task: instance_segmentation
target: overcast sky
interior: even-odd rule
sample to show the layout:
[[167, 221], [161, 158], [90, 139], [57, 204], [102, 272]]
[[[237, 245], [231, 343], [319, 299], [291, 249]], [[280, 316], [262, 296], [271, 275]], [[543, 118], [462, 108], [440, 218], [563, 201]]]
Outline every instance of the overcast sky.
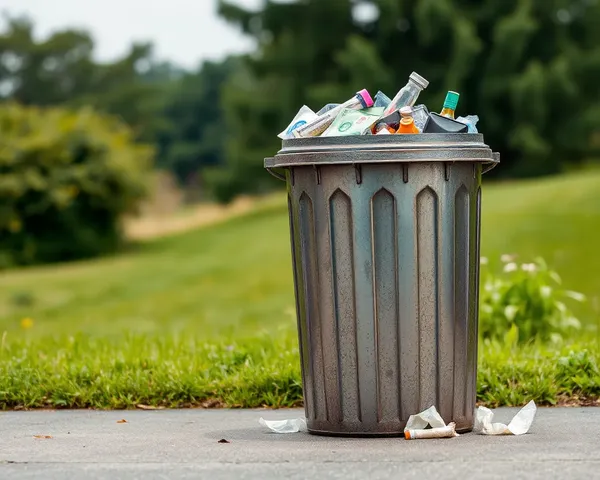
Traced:
[[[101, 60], [109, 60], [124, 53], [132, 41], [153, 41], [156, 57], [160, 59], [168, 59], [186, 67], [195, 67], [201, 60], [219, 58], [229, 53], [245, 51], [251, 48], [251, 42], [226, 23], [219, 19], [216, 13], [216, 0], [0, 0], [0, 11], [8, 13], [12, 16], [26, 14], [35, 21], [37, 35], [43, 37], [55, 29], [70, 26], [83, 27], [91, 32], [96, 42], [96, 57]], [[235, 0], [238, 4], [249, 7], [256, 7], [262, 4], [262, 0]]]

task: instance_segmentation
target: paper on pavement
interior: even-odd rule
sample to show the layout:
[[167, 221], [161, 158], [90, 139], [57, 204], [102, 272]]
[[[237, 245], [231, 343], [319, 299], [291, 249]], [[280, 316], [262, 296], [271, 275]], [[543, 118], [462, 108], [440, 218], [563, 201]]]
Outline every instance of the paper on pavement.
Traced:
[[261, 417], [259, 421], [260, 424], [268, 428], [272, 431], [276, 433], [284, 434], [291, 433], [297, 433], [301, 431], [305, 431], [307, 429], [306, 420], [303, 418], [280, 420], [273, 421], [267, 420]]
[[438, 412], [434, 405], [426, 410], [418, 414], [410, 416], [405, 427], [405, 431], [411, 429], [424, 429], [429, 425], [433, 428], [445, 427], [446, 425], [444, 421]]
[[533, 399], [517, 413], [508, 425], [501, 423], [492, 423], [494, 413], [489, 409], [485, 407], [478, 407], [475, 413], [474, 426], [474, 432], [486, 435], [521, 435], [527, 433], [531, 426], [535, 417], [537, 409]]

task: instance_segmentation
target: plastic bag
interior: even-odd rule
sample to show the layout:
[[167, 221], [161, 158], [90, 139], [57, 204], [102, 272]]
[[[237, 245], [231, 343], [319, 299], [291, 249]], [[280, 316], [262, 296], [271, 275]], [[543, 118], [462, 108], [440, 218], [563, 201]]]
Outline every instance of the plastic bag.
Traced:
[[465, 117], [458, 117], [456, 120], [468, 126], [468, 133], [478, 133], [476, 126], [480, 118], [476, 115], [469, 115]]

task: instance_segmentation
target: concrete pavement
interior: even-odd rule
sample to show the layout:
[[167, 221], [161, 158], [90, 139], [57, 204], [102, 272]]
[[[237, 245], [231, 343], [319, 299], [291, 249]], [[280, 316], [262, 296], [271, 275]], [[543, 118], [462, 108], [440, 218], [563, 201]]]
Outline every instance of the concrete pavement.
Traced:
[[[5, 479], [192, 479], [314, 479], [439, 478], [444, 480], [473, 478], [582, 479], [600, 478], [600, 408], [540, 408], [530, 433], [520, 437], [490, 437], [468, 434], [452, 439], [428, 440], [325, 438], [302, 433], [283, 435], [269, 433], [257, 423], [260, 416], [270, 419], [292, 418], [303, 415], [303, 411], [227, 410], [97, 411], [55, 411], [7, 412], [0, 414], [0, 478]], [[507, 422], [518, 409], [499, 409], [494, 420]], [[53, 438], [34, 438], [35, 435], [49, 435]], [[231, 443], [217, 443], [224, 438]], [[124, 418], [128, 423], [117, 423]]]

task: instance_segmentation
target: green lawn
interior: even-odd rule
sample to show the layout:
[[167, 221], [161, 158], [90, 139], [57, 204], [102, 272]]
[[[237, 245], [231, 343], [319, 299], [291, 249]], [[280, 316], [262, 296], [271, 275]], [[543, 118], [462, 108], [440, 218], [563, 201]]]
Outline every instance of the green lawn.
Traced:
[[551, 267], [558, 271], [566, 287], [586, 294], [590, 301], [579, 307], [575, 305], [575, 311], [589, 324], [600, 325], [600, 171], [589, 171], [581, 173], [546, 179], [485, 186], [483, 191], [482, 254], [496, 259], [503, 253], [515, 253], [524, 262], [539, 256], [544, 257]]
[[[0, 273], [0, 331], [5, 332], [0, 347], [0, 407], [22, 406], [128, 407], [141, 403], [172, 405], [195, 405], [213, 401], [242, 406], [298, 404], [300, 395], [287, 218], [283, 195], [281, 204], [264, 206], [254, 213], [219, 225], [140, 245], [129, 252], [101, 260]], [[541, 255], [562, 275], [566, 287], [586, 293], [593, 300], [577, 311], [588, 326], [599, 321], [594, 308], [600, 291], [600, 257], [596, 252], [600, 230], [600, 171], [535, 181], [492, 185], [484, 187], [482, 252], [492, 260], [504, 253], [517, 253], [524, 262]], [[600, 395], [600, 377], [592, 367], [577, 385], [558, 384], [551, 374], [559, 357], [568, 356], [569, 349], [538, 354], [526, 349], [501, 358], [491, 346], [483, 348], [480, 378], [480, 398], [490, 404], [516, 404], [529, 397], [551, 404], [574, 391], [589, 397]], [[595, 335], [588, 331], [576, 340], [590, 351], [591, 364], [600, 362]], [[543, 383], [511, 387], [520, 377]], [[527, 372], [514, 370], [518, 364]]]

